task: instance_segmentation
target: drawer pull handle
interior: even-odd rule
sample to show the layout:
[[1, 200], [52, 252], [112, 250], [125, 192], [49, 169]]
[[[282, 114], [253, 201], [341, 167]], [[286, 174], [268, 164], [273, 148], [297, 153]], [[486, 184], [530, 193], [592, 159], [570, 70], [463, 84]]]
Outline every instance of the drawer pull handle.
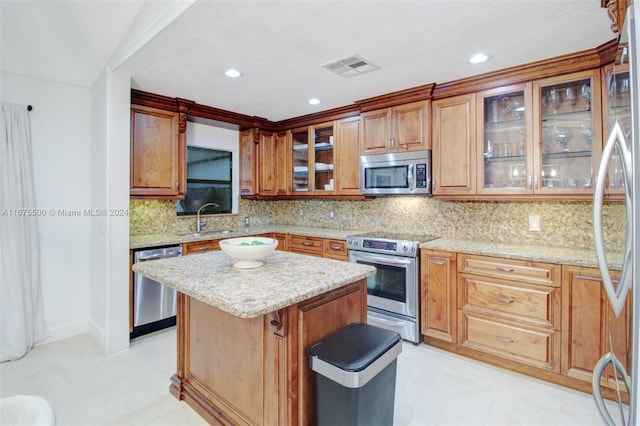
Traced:
[[434, 265], [440, 266], [445, 265], [445, 261], [437, 261], [433, 260], [430, 262]]
[[510, 304], [514, 302], [514, 300], [512, 299], [501, 297], [500, 298], [499, 296], [495, 298], [496, 301], [501, 303]]
[[512, 272], [515, 270], [513, 269], [508, 267], [502, 266], [496, 266], [496, 269], [500, 271], [507, 272]]
[[330, 244], [330, 249], [335, 250], [341, 250], [343, 246], [335, 244]]
[[513, 340], [505, 337], [497, 336], [496, 335], [496, 340], [505, 343], [509, 343], [509, 344], [514, 342]]
[[201, 246], [196, 249], [196, 251], [201, 251], [208, 250], [212, 247], [208, 246]]
[[311, 246], [312, 244], [311, 242], [307, 241], [303, 241], [303, 245], [307, 246]]

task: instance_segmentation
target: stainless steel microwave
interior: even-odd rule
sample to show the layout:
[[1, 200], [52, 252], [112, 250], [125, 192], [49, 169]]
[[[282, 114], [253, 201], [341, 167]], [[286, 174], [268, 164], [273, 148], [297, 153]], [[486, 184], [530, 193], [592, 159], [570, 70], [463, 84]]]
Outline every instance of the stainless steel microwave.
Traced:
[[426, 150], [365, 156], [360, 156], [360, 172], [361, 192], [366, 195], [398, 195], [431, 194], [431, 150]]

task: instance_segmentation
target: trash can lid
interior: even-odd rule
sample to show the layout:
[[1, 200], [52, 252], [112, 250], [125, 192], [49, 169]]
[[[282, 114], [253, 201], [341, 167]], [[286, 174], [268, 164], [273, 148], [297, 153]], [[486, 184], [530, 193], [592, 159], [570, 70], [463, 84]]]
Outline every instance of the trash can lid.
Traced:
[[397, 343], [401, 338], [399, 333], [363, 323], [353, 323], [328, 336], [308, 348], [309, 354], [337, 367], [345, 371], [356, 372], [363, 370]]

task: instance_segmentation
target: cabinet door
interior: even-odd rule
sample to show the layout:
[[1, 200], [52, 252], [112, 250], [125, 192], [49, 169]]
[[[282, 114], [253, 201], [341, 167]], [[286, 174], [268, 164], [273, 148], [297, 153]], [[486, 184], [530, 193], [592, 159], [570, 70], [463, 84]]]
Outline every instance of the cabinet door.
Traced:
[[534, 159], [535, 172], [533, 185], [535, 194], [559, 194], [589, 198], [593, 195], [593, 185], [598, 167], [602, 148], [601, 101], [600, 76], [596, 71], [586, 71], [534, 82], [534, 94], [537, 105], [534, 109], [534, 140], [538, 141]]
[[289, 178], [288, 155], [287, 136], [286, 132], [280, 132], [274, 135], [275, 143], [275, 167], [276, 195], [287, 195], [289, 192]]
[[[606, 142], [615, 122], [619, 122], [629, 145], [631, 142], [631, 122], [630, 91], [629, 69], [627, 64], [623, 65], [615, 65], [611, 64], [603, 68], [602, 73], [603, 125], [603, 149]], [[615, 148], [609, 161], [608, 171], [608, 175], [605, 188], [605, 193], [612, 199], [620, 200], [624, 199], [624, 181], [621, 158], [617, 148]]]
[[276, 171], [276, 152], [275, 137], [271, 132], [261, 131], [259, 147], [259, 159], [258, 163], [259, 177], [259, 194], [262, 196], [276, 196], [276, 179], [275, 175]]
[[252, 196], [257, 194], [257, 153], [257, 145], [255, 142], [255, 129], [249, 129], [240, 132], [239, 137], [239, 146], [240, 150], [239, 155], [240, 166], [239, 173], [239, 188], [241, 196]]
[[388, 152], [390, 145], [391, 123], [391, 116], [389, 108], [381, 110], [369, 111], [361, 114], [360, 155], [367, 155], [380, 154]]
[[531, 83], [484, 91], [477, 94], [478, 140], [477, 154], [478, 186], [478, 194], [531, 194], [533, 179], [533, 159], [532, 149], [533, 141], [531, 125], [532, 116], [531, 111], [532, 102], [531, 91]]
[[437, 100], [433, 102], [433, 194], [437, 196], [454, 196], [475, 195], [476, 191], [476, 108], [474, 95], [465, 95]]
[[[591, 382], [593, 368], [599, 358], [609, 351], [612, 345], [615, 354], [622, 362], [629, 373], [630, 362], [631, 316], [631, 298], [627, 299], [627, 304], [620, 317], [617, 319], [611, 308], [603, 288], [599, 270], [594, 268], [562, 266], [563, 282], [562, 332], [563, 336], [562, 349], [562, 374], [582, 380]], [[611, 369], [606, 374], [608, 379], [602, 382], [604, 386], [615, 387]], [[612, 272], [612, 279], [619, 280], [619, 273]]]
[[311, 160], [309, 167], [309, 178], [312, 183], [311, 191], [316, 194], [331, 194], [335, 193], [335, 181], [334, 177], [335, 173], [335, 123], [333, 121], [310, 126], [309, 131], [310, 138], [309, 143], [309, 148]]
[[289, 131], [288, 136], [289, 141], [288, 145], [290, 150], [290, 158], [289, 165], [292, 178], [291, 193], [300, 195], [311, 192], [310, 175], [310, 167], [314, 166], [310, 164], [309, 143], [309, 134], [307, 126]]
[[449, 342], [455, 343], [457, 334], [456, 321], [457, 314], [456, 307], [456, 253], [425, 250], [421, 250], [421, 333], [426, 336], [432, 337]]
[[200, 241], [187, 243], [183, 243], [183, 255], [187, 255], [199, 253], [207, 253], [205, 252], [220, 250], [219, 244], [219, 240], [209, 240], [205, 241]]
[[131, 178], [130, 195], [135, 196], [152, 196], [156, 198], [184, 198], [186, 179], [184, 175], [186, 156], [186, 146], [184, 135], [179, 133], [179, 117], [177, 113], [147, 107], [131, 105], [131, 164], [130, 168]]
[[335, 144], [336, 166], [336, 180], [335, 182], [337, 195], [357, 195], [361, 194], [360, 185], [359, 142], [360, 120], [358, 116], [337, 121], [336, 126], [336, 140]]
[[429, 105], [430, 101], [422, 101], [393, 107], [391, 110], [391, 124], [392, 122], [391, 142], [392, 150], [397, 151], [411, 151], [431, 149], [429, 129]]

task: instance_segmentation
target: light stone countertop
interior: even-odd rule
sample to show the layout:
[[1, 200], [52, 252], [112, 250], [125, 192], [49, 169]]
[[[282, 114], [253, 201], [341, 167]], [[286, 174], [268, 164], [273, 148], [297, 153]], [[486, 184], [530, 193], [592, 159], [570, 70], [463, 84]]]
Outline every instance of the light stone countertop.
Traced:
[[273, 225], [266, 225], [264, 226], [252, 226], [233, 229], [234, 232], [225, 234], [214, 234], [195, 236], [181, 236], [177, 234], [153, 234], [134, 236], [130, 236], [130, 249], [142, 249], [189, 242], [213, 240], [239, 237], [269, 233], [284, 233], [314, 237], [344, 240], [346, 240], [348, 235], [357, 234], [365, 231], [359, 230], [343, 230], [327, 228], [317, 228], [297, 226]]
[[280, 251], [276, 251], [264, 260], [265, 264], [259, 268], [247, 269], [238, 269], [233, 266], [234, 260], [221, 251], [144, 262], [133, 265], [134, 271], [196, 299], [236, 316], [244, 318], [251, 318], [266, 314], [338, 288], [375, 273], [375, 268], [370, 266]]
[[[525, 244], [514, 244], [494, 242], [455, 240], [443, 238], [420, 244], [420, 249], [430, 249], [498, 257], [568, 265], [598, 268], [595, 250]], [[623, 253], [607, 253], [607, 258], [610, 270], [620, 270], [623, 262]]]

